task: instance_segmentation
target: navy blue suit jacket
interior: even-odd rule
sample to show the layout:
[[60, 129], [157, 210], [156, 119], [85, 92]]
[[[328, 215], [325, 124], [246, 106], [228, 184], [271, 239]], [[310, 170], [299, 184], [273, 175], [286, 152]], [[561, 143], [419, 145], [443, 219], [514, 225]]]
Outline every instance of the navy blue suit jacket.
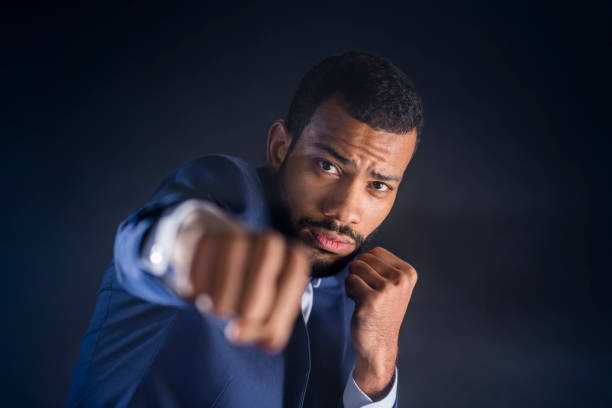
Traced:
[[145, 205], [120, 224], [116, 237], [113, 260], [105, 273], [92, 319], [81, 345], [80, 359], [74, 371], [68, 406], [100, 407], [117, 406], [176, 407], [333, 407], [341, 406], [344, 387], [355, 361], [355, 355], [350, 336], [350, 321], [355, 304], [344, 293], [344, 282], [347, 270], [336, 276], [324, 278], [314, 293], [313, 307], [307, 326], [300, 314], [295, 324], [289, 344], [281, 354], [270, 355], [254, 347], [235, 346], [228, 343], [223, 336], [224, 323], [213, 318], [204, 318], [193, 305], [180, 299], [155, 277], [142, 269], [140, 262], [140, 247], [146, 233], [167, 207], [191, 198], [209, 200], [232, 214], [253, 229], [273, 228], [271, 207], [266, 185], [266, 171], [264, 167], [255, 168], [244, 160], [224, 155], [210, 155], [190, 161], [171, 173], [155, 191]]

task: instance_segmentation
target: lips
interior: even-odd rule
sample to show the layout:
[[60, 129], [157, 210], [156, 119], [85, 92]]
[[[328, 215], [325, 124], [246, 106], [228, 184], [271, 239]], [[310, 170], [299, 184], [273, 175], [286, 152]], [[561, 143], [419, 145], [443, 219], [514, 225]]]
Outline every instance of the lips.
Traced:
[[348, 239], [332, 232], [324, 231], [309, 230], [308, 232], [310, 240], [315, 246], [325, 251], [340, 254], [348, 253], [352, 250], [355, 244]]

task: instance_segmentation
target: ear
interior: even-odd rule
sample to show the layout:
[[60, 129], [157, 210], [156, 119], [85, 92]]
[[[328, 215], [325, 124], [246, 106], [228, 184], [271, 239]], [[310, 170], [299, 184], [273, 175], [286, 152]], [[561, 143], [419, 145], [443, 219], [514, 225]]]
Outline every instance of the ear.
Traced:
[[290, 147], [292, 139], [283, 119], [279, 119], [272, 124], [269, 130], [267, 141], [267, 160], [269, 165], [274, 171], [278, 171], [286, 156]]

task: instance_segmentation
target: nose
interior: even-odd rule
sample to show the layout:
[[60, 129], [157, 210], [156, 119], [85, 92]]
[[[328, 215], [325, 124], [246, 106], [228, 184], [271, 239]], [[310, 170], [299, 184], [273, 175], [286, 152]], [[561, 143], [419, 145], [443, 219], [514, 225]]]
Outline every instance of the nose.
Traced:
[[325, 216], [336, 219], [342, 224], [358, 224], [361, 220], [362, 213], [364, 205], [364, 200], [363, 193], [356, 182], [347, 177], [345, 177], [338, 182], [329, 192], [325, 198], [322, 205], [322, 211]]

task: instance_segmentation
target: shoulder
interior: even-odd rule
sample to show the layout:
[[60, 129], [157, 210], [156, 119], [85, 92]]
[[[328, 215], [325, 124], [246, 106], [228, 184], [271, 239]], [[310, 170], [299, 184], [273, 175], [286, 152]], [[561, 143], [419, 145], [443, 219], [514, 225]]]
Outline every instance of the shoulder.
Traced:
[[183, 164], [176, 170], [175, 176], [178, 181], [211, 182], [210, 180], [242, 183], [246, 181], [256, 173], [255, 167], [246, 160], [233, 156], [222, 154], [212, 154], [195, 158], [188, 161]]
[[265, 212], [265, 195], [262, 184], [257, 172], [257, 168], [247, 160], [226, 154], [213, 154], [195, 158], [186, 162], [175, 171], [173, 180], [177, 185], [198, 191], [206, 196], [202, 198], [211, 200], [240, 218], [249, 223], [259, 224], [266, 221], [261, 218]]

